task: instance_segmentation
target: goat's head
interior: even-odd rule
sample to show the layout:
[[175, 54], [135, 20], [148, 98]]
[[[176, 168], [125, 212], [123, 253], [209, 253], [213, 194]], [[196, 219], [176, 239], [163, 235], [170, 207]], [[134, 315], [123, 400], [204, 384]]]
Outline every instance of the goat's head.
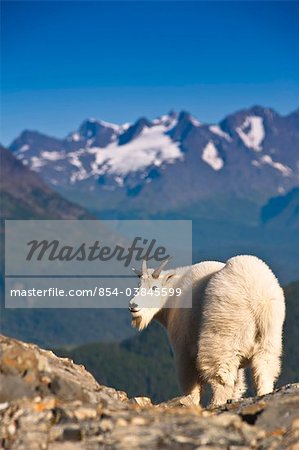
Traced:
[[164, 306], [167, 300], [169, 294], [169, 290], [172, 286], [172, 279], [175, 274], [173, 271], [162, 271], [169, 259], [163, 261], [157, 269], [151, 269], [147, 268], [146, 260], [143, 260], [142, 264], [141, 271], [133, 268], [133, 270], [139, 278], [138, 288], [136, 290], [136, 295], [129, 301], [129, 308], [132, 318], [132, 326], [140, 330], [145, 329], [154, 317]]

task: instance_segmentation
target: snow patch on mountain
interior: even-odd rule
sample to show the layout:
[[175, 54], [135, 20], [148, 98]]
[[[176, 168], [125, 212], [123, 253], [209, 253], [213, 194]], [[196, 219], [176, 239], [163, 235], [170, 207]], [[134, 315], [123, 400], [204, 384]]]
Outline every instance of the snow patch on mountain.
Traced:
[[241, 126], [236, 128], [236, 131], [243, 142], [245, 146], [252, 149], [257, 152], [259, 152], [263, 149], [261, 145], [265, 137], [265, 131], [262, 118], [257, 116], [248, 116], [245, 120]]
[[260, 167], [266, 164], [281, 172], [283, 176], [287, 177], [291, 175], [292, 173], [292, 169], [285, 165], [279, 162], [275, 162], [270, 155], [264, 155], [259, 161], [257, 160], [253, 160], [252, 163], [255, 167]]
[[125, 123], [121, 125], [120, 125], [119, 129], [120, 133], [126, 131], [132, 124], [129, 122]]
[[176, 113], [172, 113], [170, 114], [166, 114], [159, 117], [153, 120], [152, 123], [155, 126], [159, 125], [163, 125], [165, 128], [164, 132], [165, 132], [173, 128], [177, 123], [177, 115]]
[[78, 169], [77, 171], [71, 173], [70, 180], [71, 183], [75, 183], [76, 181], [80, 181], [85, 179], [89, 176], [83, 165], [79, 157], [80, 156], [85, 153], [85, 150], [80, 149], [82, 150], [80, 150], [76, 152], [72, 152], [68, 153], [68, 159], [70, 163]]
[[219, 125], [211, 125], [209, 128], [210, 131], [215, 134], [225, 139], [229, 142], [233, 141], [232, 140], [232, 139], [229, 135], [229, 134], [225, 132], [221, 129]]
[[33, 170], [37, 171], [46, 164], [46, 161], [41, 159], [42, 158], [36, 157], [31, 157], [30, 160], [30, 168]]
[[210, 141], [205, 147], [203, 150], [202, 155], [202, 160], [208, 164], [216, 171], [220, 170], [223, 166], [224, 165], [224, 161], [222, 159], [219, 155], [218, 151], [214, 144]]
[[41, 158], [44, 159], [51, 161], [55, 161], [60, 160], [65, 158], [65, 154], [64, 152], [52, 151], [42, 151], [41, 154]]
[[22, 146], [21, 147], [19, 150], [19, 152], [24, 152], [28, 150], [29, 150], [30, 146], [27, 144], [26, 144]]
[[200, 121], [194, 117], [192, 116], [190, 116], [190, 120], [193, 125], [197, 127], [200, 127], [202, 125]]
[[277, 188], [277, 192], [280, 194], [285, 194], [286, 193], [286, 189], [282, 186], [280, 186]]
[[94, 147], [87, 149], [89, 153], [95, 155], [95, 160], [92, 164], [92, 171], [90, 175], [112, 174], [118, 176], [125, 176], [133, 172], [141, 171], [152, 165], [159, 167], [164, 163], [170, 164], [178, 160], [183, 160], [183, 155], [178, 144], [173, 142], [168, 136], [164, 134], [165, 130], [165, 126], [156, 126], [151, 128], [145, 127], [141, 134], [135, 139], [126, 144], [119, 146], [115, 143], [110, 144], [105, 149]]
[[76, 142], [80, 141], [81, 137], [79, 133], [78, 132], [74, 132], [76, 133], [73, 133], [69, 136], [68, 136], [67, 140]]
[[119, 130], [121, 126], [116, 124], [101, 120], [97, 122], [99, 124], [104, 127], [114, 129], [112, 130], [118, 131], [119, 131]]

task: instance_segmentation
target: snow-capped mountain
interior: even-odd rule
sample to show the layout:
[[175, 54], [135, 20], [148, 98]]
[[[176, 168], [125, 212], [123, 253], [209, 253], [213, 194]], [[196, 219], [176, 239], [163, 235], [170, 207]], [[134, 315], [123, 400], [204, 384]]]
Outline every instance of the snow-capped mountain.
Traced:
[[66, 196], [95, 210], [113, 209], [151, 213], [191, 208], [203, 202], [224, 205], [229, 199], [245, 200], [251, 204], [261, 205], [271, 197], [288, 191], [299, 184], [299, 109], [288, 116], [281, 116], [273, 110], [256, 106], [230, 115], [218, 124], [203, 124], [187, 112], [172, 112], [151, 121], [142, 117], [134, 123], [118, 125], [92, 119], [84, 121], [80, 127], [63, 139], [52, 138], [33, 131], [24, 131], [9, 147], [22, 161], [40, 174], [48, 184]]

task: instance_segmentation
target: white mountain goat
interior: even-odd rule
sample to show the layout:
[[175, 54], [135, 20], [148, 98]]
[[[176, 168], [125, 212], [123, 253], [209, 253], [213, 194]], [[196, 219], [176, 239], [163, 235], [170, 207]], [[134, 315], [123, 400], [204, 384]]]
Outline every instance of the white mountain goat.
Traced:
[[[284, 294], [274, 274], [266, 264], [256, 257], [244, 255], [230, 258], [226, 264], [208, 261], [172, 270], [162, 270], [167, 262], [163, 262], [158, 269], [148, 269], [144, 260], [141, 273], [133, 269], [140, 277], [139, 290], [137, 294], [130, 302], [129, 307], [132, 317], [132, 325], [140, 330], [145, 329], [153, 318], [166, 327], [175, 356], [178, 376], [182, 391], [186, 395], [191, 394], [192, 401], [197, 405], [200, 400], [200, 394], [205, 383], [210, 383], [213, 392], [212, 405], [222, 404], [231, 399], [237, 400], [243, 395], [246, 389], [244, 377], [244, 368], [250, 365], [258, 396], [273, 391], [274, 382], [280, 372], [280, 360], [282, 349], [282, 331], [285, 314]], [[179, 289], [181, 296], [165, 295], [165, 289]], [[183, 308], [184, 301], [192, 292], [192, 308]]]

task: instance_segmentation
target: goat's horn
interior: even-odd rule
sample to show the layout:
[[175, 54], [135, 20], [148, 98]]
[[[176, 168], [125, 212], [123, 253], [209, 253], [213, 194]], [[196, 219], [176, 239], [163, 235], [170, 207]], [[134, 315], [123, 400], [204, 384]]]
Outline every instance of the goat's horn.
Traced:
[[153, 271], [152, 276], [154, 278], [158, 278], [161, 272], [166, 265], [170, 260], [172, 258], [168, 258], [164, 260], [163, 260], [158, 268], [157, 268]]
[[141, 271], [133, 267], [132, 266], [132, 270], [139, 278], [141, 275]]
[[142, 264], [141, 270], [143, 274], [147, 272], [147, 264], [146, 259], [143, 259]]

